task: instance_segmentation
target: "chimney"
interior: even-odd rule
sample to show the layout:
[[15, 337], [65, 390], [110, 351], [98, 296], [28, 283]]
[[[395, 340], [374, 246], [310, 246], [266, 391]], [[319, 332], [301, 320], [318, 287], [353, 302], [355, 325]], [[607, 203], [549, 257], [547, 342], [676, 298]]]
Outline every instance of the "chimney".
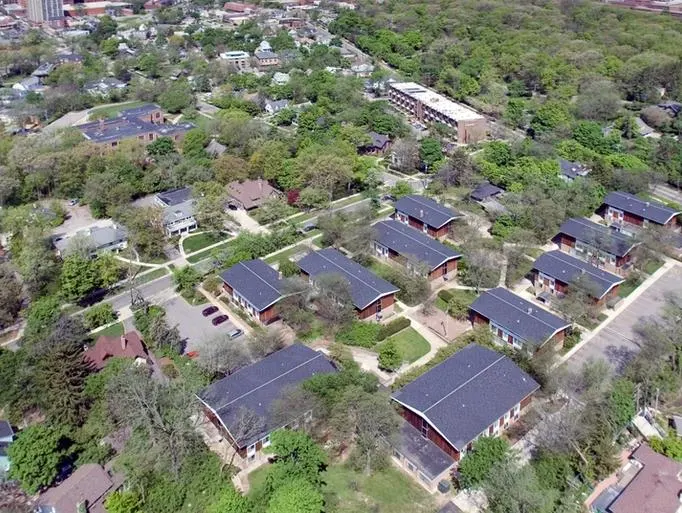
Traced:
[[527, 312], [529, 315], [532, 314], [533, 310], [532, 307], [528, 307], [527, 310]]
[[121, 343], [121, 347], [124, 351], [126, 348], [127, 344], [127, 340], [124, 334], [120, 338]]
[[420, 217], [422, 217], [423, 219], [424, 213], [423, 209], [420, 209]]
[[645, 203], [646, 207], [649, 207], [650, 206], [650, 202], [648, 201]]

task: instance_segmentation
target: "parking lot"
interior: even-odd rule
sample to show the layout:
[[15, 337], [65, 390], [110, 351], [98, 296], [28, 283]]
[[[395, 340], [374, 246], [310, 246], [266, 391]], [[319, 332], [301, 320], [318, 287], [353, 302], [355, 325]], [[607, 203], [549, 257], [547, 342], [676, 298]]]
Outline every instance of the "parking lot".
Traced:
[[[210, 306], [210, 303], [196, 306], [189, 305], [182, 297], [177, 296], [160, 305], [165, 309], [168, 322], [172, 325], [177, 325], [181, 336], [186, 343], [185, 352], [196, 351], [204, 341], [210, 340], [221, 334], [226, 334], [235, 328], [235, 325], [229, 320], [217, 326], [212, 326], [211, 320], [222, 313], [220, 311], [208, 317], [202, 316], [202, 310]], [[243, 335], [240, 339], [245, 339]]]
[[682, 269], [681, 265], [675, 265], [662, 275], [614, 319], [606, 325], [583, 347], [570, 358], [567, 363], [570, 370], [577, 371], [581, 369], [584, 363], [590, 360], [604, 359], [610, 364], [616, 373], [622, 372], [626, 364], [639, 350], [637, 339], [636, 328], [648, 319], [655, 319], [662, 309], [669, 294], [682, 292]]

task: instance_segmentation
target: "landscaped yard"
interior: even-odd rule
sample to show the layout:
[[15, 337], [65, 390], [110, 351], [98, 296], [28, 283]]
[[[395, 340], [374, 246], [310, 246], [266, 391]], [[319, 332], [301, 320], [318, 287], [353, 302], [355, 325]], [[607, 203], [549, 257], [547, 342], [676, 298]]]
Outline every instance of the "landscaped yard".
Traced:
[[651, 275], [652, 274], [656, 272], [663, 264], [663, 262], [658, 260], [649, 260], [646, 264], [644, 269], [646, 273]]
[[476, 299], [477, 295], [474, 291], [457, 289], [447, 289], [439, 292], [439, 293], [434, 303], [436, 307], [445, 312], [449, 311], [448, 310], [448, 302], [441, 296], [448, 295], [452, 298], [459, 298], [463, 303], [470, 304]]
[[[429, 342], [418, 332], [413, 327], [409, 327], [386, 339], [394, 341], [404, 361], [411, 363], [417, 360], [429, 352], [430, 348]], [[380, 350], [381, 345], [379, 345], [376, 351]]]
[[263, 260], [267, 263], [271, 264], [282, 260], [287, 259], [294, 255], [308, 251], [309, 251], [309, 247], [304, 244], [300, 244], [286, 250], [267, 257]]
[[108, 336], [112, 337], [117, 336], [122, 336], [124, 333], [124, 328], [123, 323], [119, 322], [112, 325], [102, 330], [98, 331], [94, 334], [95, 338], [102, 336]]
[[134, 281], [135, 285], [140, 285], [156, 279], [166, 275], [169, 271], [163, 267], [138, 275]]
[[89, 119], [96, 119], [102, 116], [106, 118], [111, 118], [115, 117], [123, 110], [139, 107], [149, 102], [136, 101], [132, 102], [122, 103], [114, 105], [96, 108], [92, 109], [89, 115]]
[[[399, 512], [422, 513], [435, 511], [435, 505], [431, 496], [402, 472], [392, 467], [368, 476], [345, 465], [333, 464], [322, 474], [323, 490], [325, 497], [325, 513], [392, 513]], [[249, 474], [250, 489], [249, 496], [256, 497], [262, 492], [269, 467], [264, 467]]]
[[221, 240], [221, 235], [214, 232], [204, 232], [187, 237], [182, 242], [185, 253], [192, 253], [199, 250], [216, 243]]
[[218, 251], [222, 250], [226, 248], [230, 241], [225, 241], [225, 242], [213, 248], [202, 251], [191, 256], [187, 258], [188, 262], [193, 264], [210, 257], [213, 251]]

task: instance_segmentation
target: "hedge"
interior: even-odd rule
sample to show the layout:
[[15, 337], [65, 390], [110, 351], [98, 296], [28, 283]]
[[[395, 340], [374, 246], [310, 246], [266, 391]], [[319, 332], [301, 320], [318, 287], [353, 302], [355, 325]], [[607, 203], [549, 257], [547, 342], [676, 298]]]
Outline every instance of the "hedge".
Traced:
[[446, 303], [447, 303], [451, 302], [449, 301], [454, 298], [454, 294], [451, 290], [443, 289], [438, 292], [438, 297]]
[[373, 348], [377, 342], [377, 336], [382, 327], [378, 323], [370, 322], [365, 322], [356, 320], [349, 326], [339, 331], [336, 336], [336, 341], [351, 346], [358, 346], [366, 348]]
[[410, 326], [411, 324], [411, 320], [405, 317], [399, 317], [384, 325], [382, 325], [377, 335], [377, 341], [382, 341], [394, 334], [395, 334]]

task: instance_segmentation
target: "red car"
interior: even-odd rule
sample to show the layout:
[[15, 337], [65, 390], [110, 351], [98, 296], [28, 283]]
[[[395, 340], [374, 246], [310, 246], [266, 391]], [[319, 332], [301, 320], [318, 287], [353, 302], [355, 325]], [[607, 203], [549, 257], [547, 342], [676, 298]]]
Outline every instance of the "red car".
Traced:
[[205, 317], [212, 315], [218, 311], [218, 307], [214, 306], [210, 306], [202, 310], [202, 315]]
[[224, 315], [220, 315], [212, 319], [212, 324], [215, 326], [217, 326], [223, 323], [229, 319], [229, 317], [228, 316], [223, 314]]

